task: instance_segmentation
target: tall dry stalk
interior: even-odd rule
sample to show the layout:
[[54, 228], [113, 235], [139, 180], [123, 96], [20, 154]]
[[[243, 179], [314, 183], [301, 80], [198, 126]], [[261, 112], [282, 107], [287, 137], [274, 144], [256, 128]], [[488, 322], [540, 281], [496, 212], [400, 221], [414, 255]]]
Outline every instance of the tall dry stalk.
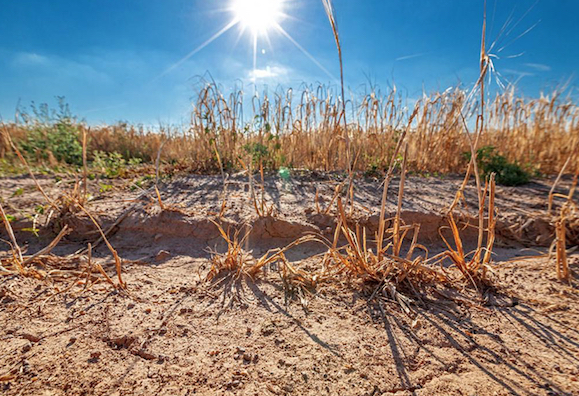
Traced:
[[14, 258], [18, 271], [21, 272], [23, 271], [23, 257], [22, 252], [16, 240], [12, 227], [8, 218], [0, 202], [0, 214], [5, 228], [9, 236], [11, 242], [11, 246]]
[[560, 218], [557, 220], [555, 228], [556, 234], [556, 239], [555, 243], [556, 247], [556, 268], [557, 278], [562, 281], [570, 281], [570, 271], [568, 262], [567, 258], [566, 245], [566, 235], [567, 231], [565, 211], [562, 211]]
[[350, 136], [349, 134], [348, 125], [346, 117], [346, 103], [344, 77], [344, 70], [343, 63], [342, 48], [335, 16], [335, 11], [333, 7], [332, 0], [322, 0], [326, 14], [329, 20], [334, 37], [338, 53], [339, 61], [340, 75], [341, 100], [342, 104], [340, 114], [336, 124], [338, 127], [340, 123], [340, 119], [343, 120], [343, 135], [346, 142], [346, 154], [349, 180], [348, 185], [349, 203], [351, 206], [351, 215], [354, 208], [354, 180], [355, 176], [354, 171], [354, 161]]

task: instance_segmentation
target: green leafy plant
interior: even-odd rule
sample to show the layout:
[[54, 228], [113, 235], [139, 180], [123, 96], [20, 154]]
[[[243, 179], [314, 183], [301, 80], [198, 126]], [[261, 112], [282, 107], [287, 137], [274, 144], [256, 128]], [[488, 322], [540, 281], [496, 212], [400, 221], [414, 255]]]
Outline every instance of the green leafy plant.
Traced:
[[264, 159], [268, 156], [269, 152], [268, 147], [260, 143], [250, 143], [246, 144], [243, 148], [245, 152], [251, 156], [254, 163], [258, 163], [259, 161]]
[[[524, 169], [519, 164], [509, 162], [506, 157], [496, 152], [496, 148], [492, 146], [485, 146], [477, 150], [477, 164], [483, 176], [486, 177], [492, 173], [496, 174], [495, 179], [498, 184], [509, 186], [517, 186], [525, 184], [529, 182], [531, 178], [530, 173]], [[470, 153], [465, 153], [465, 158], [470, 161], [471, 155]]]
[[101, 183], [99, 186], [99, 192], [103, 193], [109, 191], [113, 189], [113, 186], [108, 184]]
[[71, 115], [68, 105], [64, 102], [64, 98], [59, 98], [59, 111], [53, 111], [49, 110], [48, 105], [44, 104], [37, 108], [33, 104], [32, 109], [35, 115], [35, 118], [30, 117], [26, 114], [22, 114], [27, 124], [28, 131], [26, 140], [22, 141], [20, 145], [21, 149], [31, 157], [41, 161], [51, 160], [51, 156], [58, 162], [78, 166], [82, 165], [82, 146], [80, 140], [80, 127], [75, 117]]
[[93, 154], [94, 156], [92, 165], [96, 168], [100, 169], [104, 173], [106, 178], [114, 178], [121, 177], [125, 174], [126, 161], [121, 154], [116, 152], [108, 153], [101, 151], [95, 151]]
[[128, 165], [132, 167], [135, 167], [141, 165], [143, 161], [141, 158], [130, 158], [128, 162]]

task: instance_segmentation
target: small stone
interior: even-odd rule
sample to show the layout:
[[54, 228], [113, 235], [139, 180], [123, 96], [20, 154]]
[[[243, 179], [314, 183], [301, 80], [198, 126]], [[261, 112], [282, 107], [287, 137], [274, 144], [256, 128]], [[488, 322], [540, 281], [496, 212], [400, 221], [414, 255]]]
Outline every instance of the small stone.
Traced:
[[271, 325], [270, 325], [263, 327], [261, 330], [261, 334], [264, 336], [268, 336], [272, 335], [275, 331], [275, 326]]
[[98, 352], [91, 352], [89, 362], [94, 363], [96, 363], [100, 357], [101, 355], [101, 353], [97, 351]]
[[411, 325], [412, 329], [416, 330], [420, 328], [421, 327], [421, 323], [418, 318], [416, 318], [412, 321]]
[[27, 360], [23, 360], [22, 363], [22, 365], [20, 369], [20, 373], [22, 374], [26, 374], [30, 373], [30, 365], [28, 361]]
[[146, 360], [153, 360], [158, 357], [144, 350], [139, 350], [141, 351], [136, 352], [136, 355]]
[[25, 334], [22, 334], [22, 338], [23, 338], [34, 343], [36, 343], [40, 341], [41, 339], [40, 337], [32, 334], [27, 333], [23, 333]]
[[155, 259], [156, 259], [157, 262], [165, 261], [171, 258], [171, 254], [168, 251], [164, 250], [160, 250], [157, 254]]
[[251, 362], [253, 357], [252, 356], [250, 353], [244, 353], [243, 356], [243, 360], [246, 362]]

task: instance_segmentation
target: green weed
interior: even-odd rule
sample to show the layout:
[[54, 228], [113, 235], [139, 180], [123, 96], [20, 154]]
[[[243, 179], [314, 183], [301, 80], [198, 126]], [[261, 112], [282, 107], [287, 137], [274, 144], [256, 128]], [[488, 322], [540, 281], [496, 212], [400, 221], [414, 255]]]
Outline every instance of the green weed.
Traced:
[[[477, 150], [477, 163], [482, 175], [486, 178], [492, 173], [496, 174], [495, 179], [498, 184], [509, 186], [517, 186], [525, 184], [529, 182], [531, 178], [530, 174], [518, 164], [509, 162], [506, 157], [496, 152], [496, 148], [492, 146], [485, 146]], [[465, 158], [469, 160], [471, 156], [470, 153], [465, 153]]]

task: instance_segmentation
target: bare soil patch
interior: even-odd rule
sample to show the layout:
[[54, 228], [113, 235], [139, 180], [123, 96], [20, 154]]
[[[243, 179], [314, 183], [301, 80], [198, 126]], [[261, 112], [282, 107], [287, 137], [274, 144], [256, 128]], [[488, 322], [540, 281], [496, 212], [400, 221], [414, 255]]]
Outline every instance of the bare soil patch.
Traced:
[[[95, 198], [88, 206], [105, 230], [124, 214], [123, 219], [110, 235], [110, 241], [123, 259], [123, 274], [129, 293], [119, 293], [103, 282], [83, 292], [67, 283], [12, 276], [0, 277], [0, 387], [6, 395], [178, 395], [209, 394], [274, 395], [336, 394], [345, 395], [579, 395], [579, 325], [578, 291], [579, 255], [569, 259], [574, 276], [570, 285], [556, 281], [554, 261], [545, 256], [555, 231], [545, 212], [550, 183], [537, 181], [521, 188], [497, 187], [496, 205], [499, 212], [492, 284], [475, 298], [473, 289], [430, 288], [411, 304], [412, 314], [408, 314], [398, 302], [385, 298], [382, 305], [368, 299], [368, 293], [345, 283], [325, 285], [302, 298], [285, 290], [275, 266], [267, 269], [266, 275], [255, 281], [249, 279], [204, 281], [210, 269], [209, 250], [224, 251], [224, 243], [212, 221], [222, 210], [223, 182], [218, 176], [185, 176], [162, 184], [163, 211], [150, 188], [146, 195], [129, 181], [115, 181], [113, 190], [100, 192], [98, 182], [90, 187]], [[264, 197], [273, 210], [271, 216], [257, 218], [250, 197], [250, 187], [245, 176], [232, 177], [227, 184], [227, 206], [219, 222], [226, 228], [249, 231], [246, 247], [255, 257], [310, 233], [332, 236], [337, 223], [333, 209], [326, 212], [339, 177], [309, 174], [284, 182], [273, 176], [266, 178]], [[99, 238], [94, 226], [82, 213], [55, 219], [34, 209], [44, 202], [29, 178], [1, 178], [0, 195], [11, 214], [17, 216], [13, 224], [19, 243], [30, 254], [45, 246], [64, 222], [74, 229], [52, 252], [64, 265], [73, 266], [65, 257]], [[420, 241], [433, 254], [443, 250], [438, 230], [445, 224], [444, 212], [462, 180], [451, 176], [443, 179], [411, 177], [406, 182], [402, 219], [408, 224], [421, 223]], [[372, 235], [377, 229], [381, 190], [379, 180], [356, 181], [356, 206], [351, 218]], [[297, 267], [308, 270], [318, 266], [322, 245], [308, 242], [288, 251], [286, 257]], [[476, 210], [475, 192], [467, 190], [461, 224], [466, 244], [476, 244], [475, 218], [468, 214]], [[66, 191], [72, 180], [44, 177], [39, 180], [51, 197]], [[93, 249], [94, 260], [106, 264], [109, 253], [104, 245]], [[393, 182], [387, 211], [394, 213], [397, 190]], [[0, 255], [9, 253], [9, 246], [1, 245]], [[543, 254], [540, 258], [522, 260], [524, 256]], [[104, 266], [112, 278], [114, 267]], [[38, 227], [38, 237], [27, 229]]]

